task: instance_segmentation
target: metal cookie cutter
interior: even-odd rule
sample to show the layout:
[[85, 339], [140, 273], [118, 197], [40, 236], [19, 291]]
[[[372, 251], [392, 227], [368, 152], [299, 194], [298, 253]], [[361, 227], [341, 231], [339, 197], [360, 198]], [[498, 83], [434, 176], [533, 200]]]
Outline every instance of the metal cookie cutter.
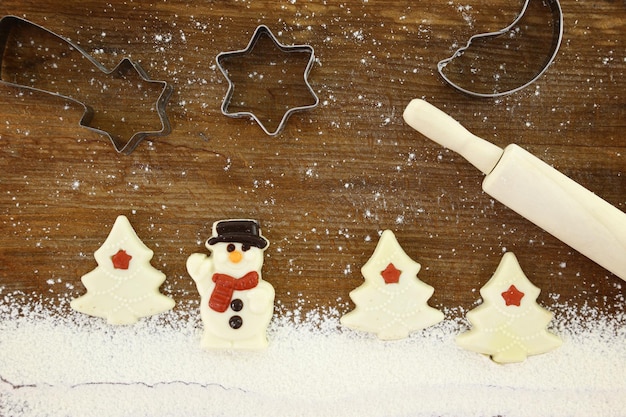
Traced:
[[[67, 39], [41, 26], [16, 16], [4, 16], [0, 21], [0, 84], [46, 93], [78, 104], [84, 108], [84, 112], [78, 125], [108, 137], [118, 153], [130, 154], [146, 136], [163, 136], [170, 133], [171, 127], [165, 112], [165, 108], [173, 90], [166, 82], [150, 79], [138, 63], [124, 57], [113, 70], [108, 70], [81, 48]], [[75, 50], [91, 63], [109, 79], [125, 79], [126, 75], [134, 73], [139, 76], [142, 84], [153, 85], [157, 91], [160, 87], [160, 92], [154, 106], [160, 122], [160, 130], [135, 131], [129, 139], [125, 139], [118, 134], [95, 127], [91, 125], [95, 112], [92, 106], [76, 98], [80, 93], [80, 89], [73, 86], [72, 79], [56, 80], [49, 72], [55, 67], [56, 63], [29, 62], [21, 56], [22, 48], [30, 48], [34, 50], [47, 50], [46, 45], [38, 45], [35, 39], [31, 38], [28, 44], [14, 41], [13, 36], [19, 36], [20, 31], [33, 31], [41, 40], [49, 38], [59, 45], [65, 45], [64, 51], [58, 55], [50, 55], [57, 59], [67, 59]], [[56, 88], [75, 91], [61, 93]], [[8, 64], [8, 56], [11, 56], [14, 62]], [[119, 102], [123, 104], [122, 98], [118, 98]], [[30, 76], [24, 76], [27, 71]], [[106, 85], [101, 87], [106, 90]], [[18, 67], [21, 63], [22, 68]]]
[[451, 61], [460, 56], [468, 49], [473, 42], [479, 39], [499, 36], [505, 34], [514, 29], [523, 17], [528, 7], [531, 0], [525, 0], [524, 4], [521, 11], [512, 23], [506, 27], [496, 32], [483, 33], [475, 35], [470, 38], [465, 46], [460, 48], [450, 57], [439, 61], [437, 65], [438, 72], [447, 83], [456, 89], [466, 94], [478, 97], [491, 98], [507, 95], [518, 91], [528, 86], [534, 82], [545, 73], [555, 58], [559, 49], [563, 36], [563, 15], [559, 0], [548, 0], [546, 1], [551, 9], [553, 26], [553, 39], [549, 55], [542, 67], [534, 77], [522, 85], [505, 91], [490, 93], [483, 93], [467, 89], [460, 86], [454, 82], [444, 74], [443, 70]]
[[[228, 89], [221, 106], [221, 112], [226, 116], [236, 118], [248, 117], [253, 119], [263, 130], [267, 135], [274, 136], [280, 133], [289, 117], [296, 112], [312, 109], [318, 106], [319, 102], [319, 98], [315, 93], [308, 81], [308, 77], [315, 60], [314, 49], [308, 45], [292, 45], [288, 46], [280, 43], [268, 27], [264, 25], [260, 25], [256, 29], [250, 41], [245, 49], [219, 53], [216, 58], [217, 65], [228, 82]], [[258, 117], [254, 113], [247, 111], [230, 112], [228, 109], [236, 86], [230, 78], [226, 69], [223, 65], [223, 61], [230, 58], [244, 56], [250, 54], [259, 40], [262, 36], [266, 36], [270, 38], [275, 46], [284, 53], [307, 53], [311, 55], [304, 71], [303, 82], [315, 101], [311, 104], [289, 108], [284, 114], [275, 130], [270, 131]]]

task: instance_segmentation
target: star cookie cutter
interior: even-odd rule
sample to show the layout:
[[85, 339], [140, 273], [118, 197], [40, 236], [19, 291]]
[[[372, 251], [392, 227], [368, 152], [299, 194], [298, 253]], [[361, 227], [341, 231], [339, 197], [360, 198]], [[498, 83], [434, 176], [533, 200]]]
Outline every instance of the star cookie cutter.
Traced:
[[[107, 136], [118, 153], [130, 154], [146, 136], [165, 136], [171, 132], [171, 126], [165, 112], [166, 105], [172, 93], [173, 89], [167, 82], [150, 79], [139, 63], [133, 61], [129, 58], [123, 58], [113, 70], [107, 69], [79, 46], [67, 39], [41, 26], [20, 17], [9, 15], [0, 19], [0, 84], [43, 93], [62, 98], [71, 102], [79, 104], [85, 110], [78, 124], [88, 130]], [[34, 30], [40, 37], [53, 37], [57, 43], [67, 45], [66, 54], [77, 51], [109, 79], [123, 79], [125, 75], [134, 73], [140, 77], [141, 82], [160, 88], [160, 93], [154, 106], [160, 122], [160, 129], [156, 130], [137, 131], [127, 140], [114, 132], [105, 130], [91, 125], [95, 112], [92, 106], [68, 94], [37, 86], [37, 82], [46, 83], [62, 89], [62, 83], [57, 80], [49, 80], [50, 76], [45, 74], [46, 65], [55, 65], [48, 63], [25, 63], [32, 65], [27, 69], [42, 75], [42, 81], [32, 77], [25, 80], [20, 67], [9, 69], [5, 62], [8, 54], [15, 54], [17, 63], [21, 61], [19, 48], [30, 47], [45, 49], [45, 45], [37, 45], [34, 39], [30, 39], [30, 45], [20, 44], [14, 49], [10, 43], [13, 35], [20, 30]], [[68, 85], [72, 84], [72, 79], [66, 79]], [[35, 69], [31, 67], [41, 65]]]
[[[319, 99], [308, 81], [308, 77], [315, 60], [314, 48], [309, 45], [285, 45], [280, 43], [268, 27], [264, 25], [260, 25], [256, 29], [246, 48], [244, 49], [219, 53], [216, 58], [216, 62], [218, 67], [228, 82], [228, 89], [221, 106], [221, 111], [223, 115], [234, 118], [242, 118], [247, 117], [253, 119], [268, 136], [276, 136], [281, 132], [290, 116], [294, 113], [315, 108], [319, 103]], [[229, 76], [227, 70], [223, 65], [223, 61], [230, 58], [244, 56], [250, 54], [259, 40], [263, 36], [267, 36], [280, 51], [284, 53], [307, 53], [311, 55], [304, 71], [303, 78], [304, 84], [315, 101], [311, 104], [292, 107], [287, 110], [278, 124], [275, 130], [271, 131], [265, 125], [253, 112], [247, 111], [242, 111], [230, 112], [229, 110], [235, 87], [234, 83]]]
[[441, 77], [451, 86], [459, 91], [472, 96], [487, 98], [493, 98], [511, 94], [521, 90], [532, 84], [545, 73], [556, 57], [563, 37], [563, 13], [559, 0], [545, 0], [552, 12], [553, 34], [553, 38], [552, 43], [548, 57], [538, 72], [528, 81], [524, 84], [508, 90], [491, 93], [482, 93], [462, 87], [445, 75], [443, 69], [453, 60], [459, 57], [469, 48], [471, 44], [480, 39], [500, 36], [509, 32], [515, 28], [525, 14], [531, 0], [525, 0], [521, 11], [510, 25], [498, 31], [478, 34], [471, 37], [465, 45], [457, 50], [451, 57], [439, 61], [437, 65], [437, 69]]

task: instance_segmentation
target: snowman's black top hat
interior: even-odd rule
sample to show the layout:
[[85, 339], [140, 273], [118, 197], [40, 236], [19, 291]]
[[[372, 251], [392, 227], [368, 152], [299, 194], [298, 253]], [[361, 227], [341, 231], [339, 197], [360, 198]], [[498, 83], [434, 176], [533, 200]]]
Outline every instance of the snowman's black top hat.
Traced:
[[259, 223], [254, 220], [223, 220], [216, 222], [213, 226], [213, 232], [214, 236], [208, 239], [207, 245], [213, 245], [220, 242], [242, 243], [262, 249], [268, 246], [269, 242], [261, 235]]

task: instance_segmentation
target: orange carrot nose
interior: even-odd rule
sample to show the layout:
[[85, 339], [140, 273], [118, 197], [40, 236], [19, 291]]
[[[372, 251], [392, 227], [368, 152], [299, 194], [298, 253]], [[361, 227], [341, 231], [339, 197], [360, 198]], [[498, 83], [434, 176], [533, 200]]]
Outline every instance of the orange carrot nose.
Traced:
[[241, 252], [237, 250], [234, 251], [229, 253], [229, 260], [234, 263], [237, 263], [241, 261], [243, 257], [243, 256]]

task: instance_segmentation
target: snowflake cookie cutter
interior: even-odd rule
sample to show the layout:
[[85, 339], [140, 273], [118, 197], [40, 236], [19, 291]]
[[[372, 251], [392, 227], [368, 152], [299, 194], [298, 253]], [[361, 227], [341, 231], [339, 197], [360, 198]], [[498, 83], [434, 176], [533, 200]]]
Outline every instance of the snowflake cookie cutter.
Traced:
[[[146, 136], [165, 136], [171, 132], [171, 127], [165, 109], [174, 89], [167, 82], [150, 79], [139, 63], [127, 57], [123, 58], [114, 69], [108, 70], [93, 57], [79, 46], [68, 39], [55, 33], [44, 27], [17, 16], [9, 15], [0, 18], [0, 84], [4, 85], [52, 95], [80, 105], [84, 110], [78, 125], [89, 130], [108, 137], [118, 153], [130, 154]], [[19, 48], [26, 46], [45, 49], [45, 44], [38, 45], [34, 39], [30, 39], [30, 45], [19, 44], [13, 49], [14, 45], [10, 45], [12, 37], [21, 30], [35, 30], [40, 37], [52, 37], [57, 43], [66, 45], [67, 49], [66, 54], [76, 51], [97, 68], [103, 75], [112, 79], [122, 79], [128, 74], [137, 75], [142, 84], [150, 85], [160, 92], [153, 107], [159, 120], [160, 129], [135, 131], [127, 140], [111, 129], [107, 130], [92, 125], [95, 113], [94, 108], [84, 101], [65, 93], [37, 86], [38, 80], [33, 78], [16, 81], [21, 75], [20, 68], [13, 68], [12, 72], [8, 71], [4, 61], [10, 53], [15, 54], [17, 63], [21, 58]], [[61, 86], [61, 82], [50, 80], [50, 74], [42, 74], [42, 81], [55, 86]], [[42, 64], [37, 70], [41, 73], [53, 68], [52, 64], [48, 67]], [[72, 80], [68, 78], [66, 84], [72, 84]], [[54, 57], [59, 59], [63, 57]]]
[[542, 76], [548, 69], [556, 57], [563, 37], [563, 13], [559, 0], [545, 0], [552, 12], [553, 35], [552, 44], [546, 60], [537, 73], [528, 81], [519, 86], [504, 91], [500, 91], [492, 93], [483, 93], [465, 88], [453, 81], [445, 74], [443, 70], [450, 62], [459, 57], [475, 42], [480, 39], [495, 37], [509, 33], [516, 27], [525, 14], [529, 5], [531, 0], [525, 0], [520, 12], [511, 24], [500, 30], [493, 32], [482, 33], [474, 35], [467, 41], [466, 45], [455, 51], [452, 56], [442, 60], [437, 63], [437, 69], [441, 77], [451, 86], [461, 92], [472, 96], [484, 98], [493, 98], [508, 95], [519, 91], [529, 86]]
[[[217, 66], [225, 77], [228, 83], [228, 89], [221, 106], [221, 111], [223, 115], [233, 118], [250, 118], [256, 122], [267, 135], [272, 136], [276, 136], [281, 132], [290, 116], [294, 113], [312, 109], [318, 106], [320, 100], [309, 83], [308, 77], [315, 61], [315, 55], [313, 46], [303, 44], [293, 45], [282, 45], [266, 25], [259, 25], [256, 29], [247, 46], [243, 49], [233, 51], [221, 52], [216, 57]], [[222, 63], [229, 58], [244, 56], [250, 54], [259, 40], [263, 36], [267, 36], [280, 51], [284, 53], [306, 53], [310, 54], [303, 76], [304, 84], [314, 100], [312, 104], [292, 107], [286, 110], [277, 126], [274, 130], [270, 130], [259, 118], [256, 114], [250, 111], [240, 111], [230, 112], [229, 109], [235, 88], [235, 85], [229, 76], [228, 71]]]

